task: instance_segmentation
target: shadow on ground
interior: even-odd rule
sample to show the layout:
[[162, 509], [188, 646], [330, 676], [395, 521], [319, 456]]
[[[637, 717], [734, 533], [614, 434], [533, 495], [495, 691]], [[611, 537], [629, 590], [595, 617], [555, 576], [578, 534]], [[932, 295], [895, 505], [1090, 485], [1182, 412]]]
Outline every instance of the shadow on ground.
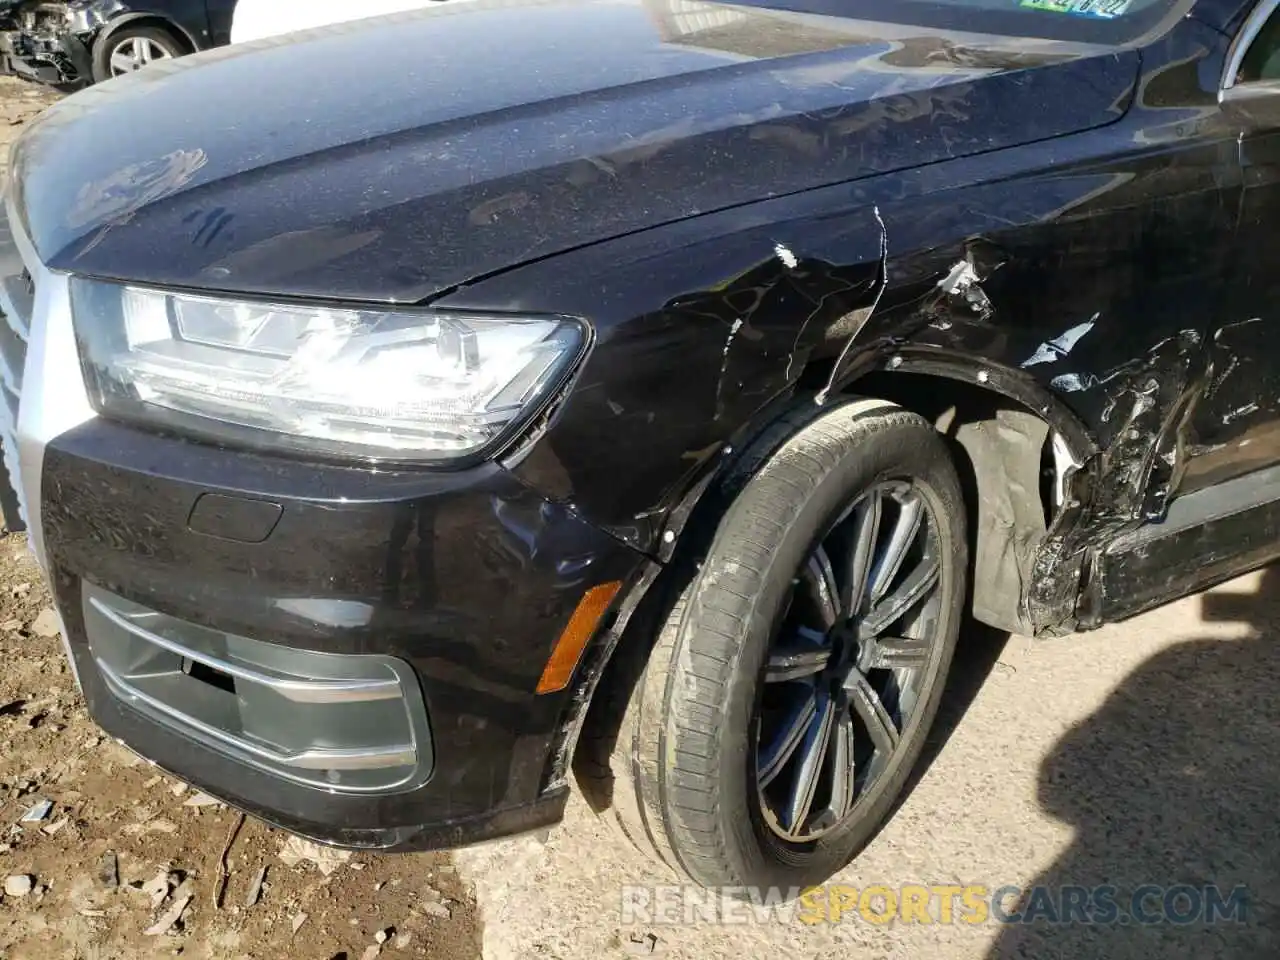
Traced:
[[[1280, 958], [1280, 912], [1280, 691], [1280, 567], [1265, 571], [1256, 594], [1211, 593], [1202, 597], [1204, 623], [1240, 623], [1250, 628], [1241, 639], [1203, 638], [1180, 643], [1151, 658], [1130, 674], [1099, 710], [1064, 736], [1041, 767], [1038, 791], [1044, 809], [1076, 828], [1074, 843], [1034, 883], [1048, 887], [1053, 895], [1031, 911], [1035, 897], [1007, 897], [1006, 910], [1039, 914], [1036, 922], [1005, 925], [988, 960], [1071, 958], [1164, 960], [1168, 958]], [[1054, 923], [1045, 918], [1062, 911], [1061, 887], [1115, 887], [1116, 921], [1099, 923]], [[1247, 888], [1243, 917], [1206, 923], [1203, 916], [1212, 886], [1219, 888], [1228, 915], [1233, 913], [1230, 891], [1239, 886]], [[1137, 918], [1130, 911], [1134, 894], [1149, 884]], [[1086, 913], [1108, 920], [1105, 892], [1097, 913], [1091, 900]], [[1176, 916], [1195, 917], [1181, 923], [1170, 920], [1166, 907]], [[1185, 889], [1163, 897], [1175, 885]]]

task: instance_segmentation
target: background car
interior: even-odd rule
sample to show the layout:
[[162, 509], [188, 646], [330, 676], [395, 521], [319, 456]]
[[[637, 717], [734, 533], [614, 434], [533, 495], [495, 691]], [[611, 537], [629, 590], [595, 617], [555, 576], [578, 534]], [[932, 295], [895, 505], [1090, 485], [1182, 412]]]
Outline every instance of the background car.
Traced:
[[0, 3], [0, 67], [4, 72], [63, 87], [75, 87], [137, 70], [156, 60], [169, 59], [229, 42], [235, 0], [74, 0], [63, 3], [22, 0]]

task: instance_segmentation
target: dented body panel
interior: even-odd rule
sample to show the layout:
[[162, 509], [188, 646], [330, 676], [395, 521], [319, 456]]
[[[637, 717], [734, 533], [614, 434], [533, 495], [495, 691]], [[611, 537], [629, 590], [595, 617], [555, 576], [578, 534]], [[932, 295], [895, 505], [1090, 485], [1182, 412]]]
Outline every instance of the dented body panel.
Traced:
[[[519, 469], [639, 546], [652, 549], [666, 510], [703, 469], [713, 469], [776, 401], [803, 386], [857, 391], [859, 378], [876, 371], [914, 372], [965, 381], [1005, 395], [1042, 417], [1065, 442], [1073, 465], [1068, 496], [1034, 550], [1027, 552], [1021, 615], [1013, 627], [1054, 633], [1095, 622], [1075, 612], [1095, 556], [1120, 534], [1159, 517], [1201, 465], [1194, 425], [1213, 401], [1214, 354], [1240, 319], [1228, 290], [1240, 251], [1237, 227], [1244, 183], [1238, 157], [1239, 125], [1217, 106], [1217, 86], [1230, 39], [1189, 18], [1142, 50], [1142, 69], [1116, 98], [1110, 122], [1089, 132], [867, 178], [645, 232], [502, 275], [441, 301], [467, 307], [582, 310], [601, 321], [601, 339], [583, 380], [596, 388], [575, 393], [544, 442], [533, 447]], [[634, 441], [581, 461], [573, 453], [608, 422]], [[678, 396], [656, 397], [664, 360], [678, 354], [690, 385]], [[636, 395], [620, 391], [610, 368], [625, 362], [653, 378], [636, 377]], [[819, 382], [802, 385], [802, 373], [826, 359], [836, 365]], [[636, 483], [598, 484], [602, 476], [636, 477]], [[887, 285], [878, 266], [883, 238]]]
[[[1133, 23], [959, 7], [851, 0], [840, 18], [820, 0], [795, 0], [804, 12], [663, 0], [479, 1], [166, 63], [69, 99], [26, 133], [14, 154], [12, 205], [46, 327], [29, 363], [40, 395], [74, 408], [45, 424], [24, 380], [18, 472], [41, 498], [43, 547], [91, 710], [117, 735], [248, 808], [327, 841], [386, 848], [457, 843], [553, 822], [564, 803], [566, 766], [601, 674], [624, 635], [648, 648], [659, 615], [781, 414], [853, 393], [884, 397], [929, 418], [946, 437], [972, 510], [974, 613], [1002, 628], [1047, 636], [1113, 620], [1280, 555], [1280, 452], [1262, 441], [1277, 424], [1274, 276], [1267, 256], [1280, 158], [1265, 123], [1229, 110], [1219, 93], [1244, 2], [1156, 0]], [[490, 460], [439, 467], [286, 453], [240, 434], [226, 448], [105, 416], [68, 388], [81, 373], [78, 351], [59, 272], [314, 305], [407, 304], [420, 311], [583, 317], [590, 329], [581, 361], [533, 422]], [[401, 656], [421, 674], [441, 769], [435, 779], [386, 803], [365, 795], [339, 803], [253, 776], [215, 751], [193, 754], [174, 730], [119, 709], [95, 677], [80, 590], [95, 583], [178, 621], [317, 651]], [[539, 693], [543, 666], [597, 587], [618, 591], [566, 687]], [[391, 45], [415, 49], [403, 83], [386, 88], [382, 53]], [[128, 139], [108, 134], [144, 109], [149, 120]]]
[[[1270, 410], [1233, 395], [1249, 326], [1241, 257], [1241, 217], [1268, 197], [1267, 164], [1242, 164], [1240, 123], [1217, 102], [1236, 11], [1224, 3], [1151, 5], [1141, 34], [1104, 43], [1097, 24], [1031, 37], [768, 9], [703, 5], [693, 12], [661, 0], [519, 4], [520, 16], [484, 1], [303, 34], [263, 49], [231, 48], [74, 97], [47, 115], [17, 150], [17, 208], [40, 254], [53, 268], [113, 279], [269, 296], [439, 304], [444, 307], [586, 316], [596, 337], [589, 360], [556, 412], [504, 459], [519, 477], [641, 551], [662, 556], [661, 535], [772, 412], [802, 392], [820, 402], [878, 372], [912, 373], [976, 384], [1041, 417], [1062, 454], [1056, 485], [1065, 492], [1041, 527], [1027, 530], [1012, 502], [984, 517], [979, 556], [1003, 558], [991, 580], [1014, 585], [1015, 597], [978, 598], [1004, 627], [1050, 633], [1097, 621], [1097, 611], [1078, 614], [1100, 551], [1126, 531], [1161, 518], [1178, 495], [1241, 470], [1240, 443], [1269, 422]], [[364, 105], [389, 30], [424, 56], [377, 112]], [[119, 117], [144, 103], [152, 122], [127, 141], [105, 135]], [[522, 72], [493, 71], [483, 53], [499, 34]], [[288, 127], [300, 101], [324, 102], [326, 123]], [[268, 83], [278, 92], [247, 123], [243, 101]], [[186, 122], [198, 94], [202, 122]], [[349, 69], [331, 71], [337, 46]]]

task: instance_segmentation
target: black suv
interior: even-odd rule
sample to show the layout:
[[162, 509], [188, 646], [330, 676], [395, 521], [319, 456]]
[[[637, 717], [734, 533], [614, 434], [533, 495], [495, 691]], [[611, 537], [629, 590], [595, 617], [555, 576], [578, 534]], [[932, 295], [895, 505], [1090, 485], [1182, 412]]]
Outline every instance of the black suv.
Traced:
[[[667, 0], [478, 1], [198, 55], [73, 95], [27, 131], [14, 152], [1, 268], [4, 450], [90, 711], [112, 735], [202, 788], [284, 827], [332, 844], [397, 850], [460, 844], [556, 822], [575, 767], [587, 797], [644, 849], [703, 884], [789, 887], [818, 880], [851, 859], [891, 809], [928, 734], [965, 616], [1038, 637], [1098, 626], [1259, 565], [1280, 554], [1280, 277], [1273, 250], [1280, 184], [1277, 0], [851, 0], [742, 6]], [[387, 50], [411, 51], [388, 84]]]

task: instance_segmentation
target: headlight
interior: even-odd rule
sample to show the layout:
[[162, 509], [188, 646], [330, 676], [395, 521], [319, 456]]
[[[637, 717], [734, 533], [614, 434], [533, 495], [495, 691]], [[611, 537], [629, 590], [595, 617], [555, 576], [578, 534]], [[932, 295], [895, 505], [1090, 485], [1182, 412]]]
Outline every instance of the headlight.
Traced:
[[492, 450], [542, 404], [581, 355], [587, 334], [582, 323], [558, 317], [492, 317], [405, 310], [357, 310], [282, 303], [246, 302], [76, 279], [71, 282], [72, 307], [86, 381], [92, 401], [104, 414], [234, 443], [392, 460], [460, 459]]

